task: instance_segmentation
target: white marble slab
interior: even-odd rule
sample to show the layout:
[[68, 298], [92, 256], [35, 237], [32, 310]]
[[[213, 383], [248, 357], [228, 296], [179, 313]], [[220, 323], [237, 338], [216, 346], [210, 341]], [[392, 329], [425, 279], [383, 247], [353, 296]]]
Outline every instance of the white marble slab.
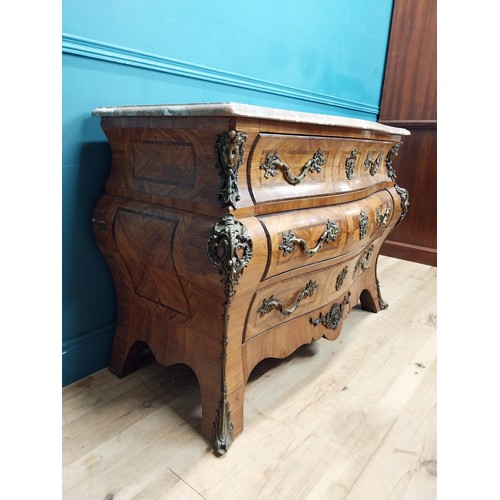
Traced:
[[411, 133], [405, 129], [387, 126], [379, 123], [366, 120], [322, 114], [308, 113], [238, 103], [228, 102], [226, 103], [206, 103], [184, 104], [150, 105], [109, 107], [100, 107], [93, 110], [92, 115], [103, 117], [146, 116], [237, 116], [281, 121], [353, 128], [403, 135], [407, 135]]

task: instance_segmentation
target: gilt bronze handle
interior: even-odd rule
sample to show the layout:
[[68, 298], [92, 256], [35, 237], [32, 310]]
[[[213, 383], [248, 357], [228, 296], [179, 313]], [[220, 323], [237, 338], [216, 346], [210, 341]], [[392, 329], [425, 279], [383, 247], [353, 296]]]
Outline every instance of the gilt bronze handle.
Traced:
[[376, 221], [378, 225], [382, 227], [386, 227], [389, 221], [392, 210], [391, 204], [388, 202], [386, 202], [385, 207], [385, 211], [381, 211], [383, 210], [377, 206], [376, 213]]
[[292, 230], [287, 231], [282, 233], [282, 242], [279, 247], [283, 251], [283, 255], [285, 256], [291, 253], [295, 250], [297, 244], [300, 246], [304, 254], [308, 256], [313, 256], [321, 249], [324, 243], [330, 243], [331, 241], [335, 241], [340, 233], [340, 227], [338, 223], [333, 221], [327, 220], [326, 226], [326, 230], [319, 239], [315, 247], [311, 249], [307, 247], [307, 242], [301, 238], [297, 238]]
[[285, 303], [277, 299], [272, 294], [268, 299], [264, 299], [261, 305], [257, 311], [261, 317], [268, 313], [273, 309], [277, 309], [280, 313], [286, 316], [291, 315], [299, 307], [300, 303], [304, 298], [309, 297], [313, 295], [315, 290], [318, 286], [315, 281], [310, 280], [306, 285], [304, 289], [297, 297], [293, 303], [289, 308], [285, 307]]
[[302, 167], [301, 173], [297, 176], [295, 176], [291, 173], [290, 168], [287, 164], [281, 161], [277, 152], [271, 152], [267, 153], [265, 161], [260, 165], [260, 169], [265, 171], [264, 177], [267, 178], [276, 176], [278, 172], [278, 168], [282, 169], [285, 180], [292, 185], [298, 185], [307, 173], [321, 172], [321, 168], [326, 162], [325, 156], [321, 149], [318, 149], [313, 155], [311, 159]]
[[373, 160], [373, 152], [369, 152], [366, 159], [365, 160], [364, 164], [365, 170], [369, 170], [370, 174], [370, 175], [374, 176], [378, 171], [381, 165], [382, 161], [382, 153], [381, 150], [375, 160]]

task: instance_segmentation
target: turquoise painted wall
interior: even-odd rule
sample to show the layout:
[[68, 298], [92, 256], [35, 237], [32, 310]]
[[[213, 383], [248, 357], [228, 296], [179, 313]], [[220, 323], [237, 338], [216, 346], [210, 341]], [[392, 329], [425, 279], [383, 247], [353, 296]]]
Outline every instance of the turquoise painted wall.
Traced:
[[188, 0], [180, 1], [154, 0], [63, 0], [62, 81], [63, 235], [63, 386], [106, 367], [114, 331], [116, 301], [111, 276], [94, 240], [91, 228], [92, 209], [101, 195], [109, 172], [110, 154], [106, 139], [91, 111], [99, 106], [233, 101], [272, 107], [362, 118], [375, 121], [378, 116], [393, 0], [332, 0], [288, 1], [258, 0], [242, 3], [219, 0]]

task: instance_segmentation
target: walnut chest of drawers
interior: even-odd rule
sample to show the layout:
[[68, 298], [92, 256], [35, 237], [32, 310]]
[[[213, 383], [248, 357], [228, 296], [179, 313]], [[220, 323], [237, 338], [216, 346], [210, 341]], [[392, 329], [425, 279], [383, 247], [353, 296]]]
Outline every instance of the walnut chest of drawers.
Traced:
[[195, 371], [200, 387], [202, 406], [201, 434], [211, 441], [217, 453], [223, 454], [243, 428], [244, 387], [256, 363], [267, 357], [284, 358], [300, 346], [319, 338], [336, 339], [351, 308], [357, 304], [374, 313], [387, 307], [381, 295], [375, 269], [380, 248], [391, 229], [404, 218], [409, 204], [407, 191], [397, 185], [393, 161], [407, 131], [361, 120], [280, 110], [232, 103], [97, 108], [92, 114], [99, 117], [112, 151], [112, 166], [105, 193], [93, 213], [93, 232], [114, 277], [118, 304], [116, 333], [108, 368], [120, 377], [136, 369], [146, 343], [160, 364], [186, 363]]

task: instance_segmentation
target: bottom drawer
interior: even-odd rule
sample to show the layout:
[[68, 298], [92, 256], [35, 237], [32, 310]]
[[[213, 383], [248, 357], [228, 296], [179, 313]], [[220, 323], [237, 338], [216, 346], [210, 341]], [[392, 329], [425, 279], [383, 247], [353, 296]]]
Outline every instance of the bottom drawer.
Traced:
[[369, 268], [375, 264], [375, 242], [370, 242], [363, 250], [334, 265], [311, 272], [304, 273], [272, 285], [263, 287], [257, 290], [249, 306], [243, 337], [244, 342], [277, 326], [293, 320], [318, 308], [330, 303], [347, 292], [353, 283], [357, 279]]

